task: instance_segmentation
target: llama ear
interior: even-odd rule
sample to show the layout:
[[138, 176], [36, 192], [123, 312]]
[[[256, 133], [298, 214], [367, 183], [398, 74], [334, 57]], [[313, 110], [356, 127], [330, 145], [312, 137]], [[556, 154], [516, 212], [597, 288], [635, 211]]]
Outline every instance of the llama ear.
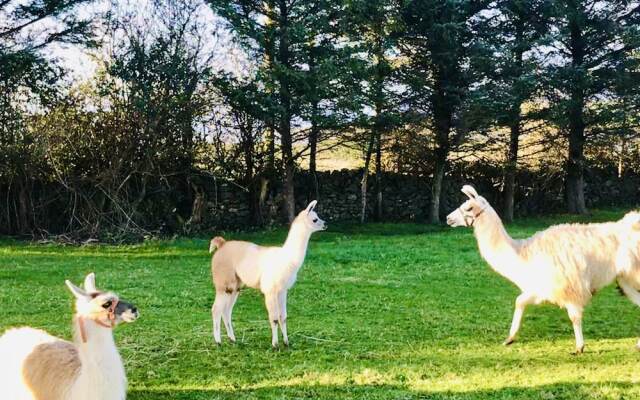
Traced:
[[478, 193], [476, 191], [472, 186], [468, 185], [464, 185], [461, 190], [461, 191], [471, 199], [476, 199], [474, 198], [478, 197]]
[[99, 292], [96, 288], [95, 281], [95, 274], [92, 272], [85, 277], [84, 284], [84, 290], [89, 293], [94, 292]]
[[308, 213], [314, 209], [317, 203], [317, 200], [314, 200], [310, 202], [306, 209], [307, 214]]
[[88, 296], [86, 292], [82, 289], [76, 286], [68, 280], [65, 281], [65, 282], [67, 286], [74, 296], [78, 299], [83, 299], [87, 297]]

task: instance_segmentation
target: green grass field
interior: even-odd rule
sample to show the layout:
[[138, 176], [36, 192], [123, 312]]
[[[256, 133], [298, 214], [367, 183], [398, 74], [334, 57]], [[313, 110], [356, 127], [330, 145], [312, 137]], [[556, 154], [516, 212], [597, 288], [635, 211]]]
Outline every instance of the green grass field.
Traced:
[[[216, 347], [212, 341], [210, 309], [213, 300], [207, 239], [182, 239], [127, 246], [73, 246], [39, 245], [8, 241], [0, 242], [0, 331], [12, 326], [31, 325], [69, 339], [72, 299], [63, 282], [67, 277], [79, 285], [87, 272], [96, 271], [98, 288], [111, 289], [138, 306], [142, 316], [136, 323], [119, 327], [116, 334], [129, 379], [129, 399], [338, 399], [631, 399], [640, 397], [640, 354], [634, 350], [639, 328], [640, 311], [611, 286], [597, 295], [585, 313], [586, 354], [573, 357], [574, 339], [567, 313], [553, 306], [532, 306], [527, 310], [519, 341], [507, 348], [501, 345], [508, 331], [517, 289], [488, 268], [480, 257], [470, 229], [437, 228], [418, 224], [337, 225], [312, 237], [307, 259], [289, 296], [289, 330], [292, 348], [271, 351], [270, 332], [261, 294], [245, 288], [234, 310], [234, 322], [239, 344]], [[553, 223], [568, 221], [568, 217], [523, 220], [507, 228], [514, 237], [525, 237]], [[225, 235], [266, 244], [279, 244], [287, 232], [279, 230], [273, 232]], [[613, 220], [623, 215], [620, 211], [599, 212], [585, 220]]]

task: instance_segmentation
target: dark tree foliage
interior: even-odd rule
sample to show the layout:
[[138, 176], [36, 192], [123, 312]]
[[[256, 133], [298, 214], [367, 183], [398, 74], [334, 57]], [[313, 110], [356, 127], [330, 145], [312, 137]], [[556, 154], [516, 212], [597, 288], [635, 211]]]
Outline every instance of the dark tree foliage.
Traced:
[[550, 26], [549, 21], [552, 2], [548, 0], [502, 0], [495, 3], [479, 23], [478, 37], [479, 47], [473, 62], [484, 80], [474, 101], [475, 113], [490, 120], [490, 125], [495, 128], [504, 127], [509, 128], [509, 138], [507, 143], [503, 199], [503, 219], [509, 222], [513, 220], [514, 208], [515, 179], [517, 170], [518, 154], [523, 125], [536, 116], [524, 110], [522, 105], [540, 95], [539, 68], [533, 51], [543, 43]]
[[0, 39], [5, 53], [17, 52], [21, 50], [32, 52], [43, 48], [52, 43], [64, 43], [87, 44], [87, 39], [91, 37], [94, 26], [90, 20], [78, 18], [74, 12], [79, 5], [90, 3], [92, 0], [36, 0], [20, 1], [5, 0], [0, 3], [0, 13], [6, 26], [0, 27]]
[[0, 222], [10, 232], [26, 233], [34, 228], [35, 218], [32, 212], [32, 197], [34, 177], [44, 177], [43, 164], [37, 149], [39, 140], [28, 128], [24, 118], [26, 109], [44, 108], [58, 96], [59, 90], [58, 82], [63, 72], [42, 55], [50, 45], [56, 43], [92, 45], [91, 36], [92, 22], [78, 18], [74, 13], [79, 5], [89, 3], [89, 0], [34, 0], [21, 2], [8, 0], [0, 2], [0, 20], [4, 23], [0, 28], [0, 120], [0, 190], [5, 193], [7, 201]]
[[[282, 168], [282, 183], [284, 195], [284, 214], [290, 221], [295, 215], [295, 196], [293, 182], [297, 159], [309, 151], [312, 180], [315, 175], [318, 146], [323, 139], [336, 136], [349, 128], [357, 110], [352, 96], [358, 81], [354, 74], [354, 63], [349, 56], [353, 53], [352, 47], [345, 42], [344, 23], [345, 4], [333, 1], [225, 1], [209, 0], [208, 2], [216, 13], [223, 17], [249, 54], [257, 67], [255, 78], [264, 88], [269, 100], [262, 102], [271, 108], [263, 115], [267, 131], [274, 130], [279, 133]], [[270, 158], [275, 159], [275, 139], [267, 136]], [[318, 197], [317, 181], [312, 182], [315, 189], [308, 197]], [[272, 162], [267, 162], [267, 169], [273, 171]]]
[[414, 112], [413, 120], [433, 131], [435, 147], [433, 151], [433, 176], [431, 186], [430, 223], [439, 223], [441, 212], [440, 201], [449, 153], [464, 137], [467, 130], [463, 116], [464, 106], [473, 77], [470, 68], [476, 33], [473, 29], [475, 21], [491, 2], [487, 1], [408, 1], [403, 2], [402, 14], [404, 29], [401, 40], [401, 46], [406, 62], [404, 74], [406, 83], [410, 91], [408, 102]]
[[[324, 151], [338, 148], [361, 173], [360, 196], [349, 192], [349, 201], [359, 201], [362, 220], [385, 217], [386, 172], [417, 176], [430, 193], [423, 193], [431, 223], [438, 223], [455, 188], [446, 188], [449, 182], [482, 165], [493, 172], [482, 184], [502, 188], [504, 218], [511, 221], [526, 191], [548, 186], [525, 182], [540, 173], [554, 181], [554, 197], [560, 200], [560, 177], [564, 176], [566, 205], [570, 212], [583, 213], [596, 190], [584, 186], [596, 174], [609, 173], [620, 187], [631, 187], [640, 162], [640, 8], [638, 1], [558, 0], [155, 0], [140, 8], [136, 1], [114, 0], [109, 15], [83, 20], [77, 10], [89, 0], [0, 0], [0, 185], [0, 231], [7, 233], [80, 239], [131, 240], [157, 234], [190, 233], [211, 228], [209, 217], [234, 209], [233, 220], [256, 226], [293, 219], [298, 204], [326, 192], [317, 167]], [[52, 44], [105, 46], [95, 54], [99, 68], [90, 81], [69, 83], [61, 66], [50, 61]], [[293, 180], [308, 159], [309, 181]], [[228, 53], [242, 52], [239, 63], [230, 63]], [[217, 40], [233, 40], [216, 50]], [[375, 170], [375, 182], [369, 189], [368, 178]]]
[[228, 1], [208, 0], [211, 7], [228, 22], [229, 26], [253, 56], [255, 61], [260, 64], [259, 76], [267, 88], [271, 91], [273, 98], [272, 120], [268, 123], [279, 132], [283, 167], [282, 180], [284, 198], [283, 213], [290, 222], [295, 216], [294, 175], [295, 171], [294, 138], [295, 118], [300, 116], [302, 102], [297, 89], [303, 86], [306, 75], [302, 67], [306, 60], [304, 45], [308, 39], [306, 22], [309, 9], [307, 2], [280, 0], [260, 1], [252, 0]]
[[585, 148], [590, 136], [600, 129], [607, 121], [599, 118], [607, 114], [600, 114], [591, 105], [612, 97], [617, 83], [631, 52], [640, 46], [640, 3], [633, 1], [617, 1], [605, 2], [594, 0], [553, 1], [550, 37], [553, 49], [549, 55], [546, 64], [550, 89], [549, 100], [554, 107], [553, 120], [566, 136], [568, 143], [565, 194], [567, 210], [572, 213], [587, 213], [584, 194]]
[[352, 57], [358, 50], [357, 46], [346, 41], [345, 29], [348, 25], [345, 16], [349, 14], [348, 5], [341, 2], [323, 0], [310, 3], [305, 22], [307, 37], [303, 50], [307, 54], [305, 59], [308, 69], [299, 94], [303, 100], [301, 117], [309, 122], [310, 127], [301, 131], [302, 136], [308, 136], [309, 158], [309, 173], [312, 191], [308, 195], [309, 199], [319, 199], [319, 189], [316, 175], [318, 147], [324, 139], [331, 138], [335, 144], [341, 142], [341, 137], [351, 128], [360, 111], [361, 103], [357, 97], [360, 67], [359, 60]]
[[380, 220], [383, 215], [383, 190], [381, 181], [382, 159], [385, 138], [398, 124], [398, 108], [400, 100], [394, 90], [398, 88], [399, 83], [397, 75], [397, 46], [399, 23], [400, 23], [398, 2], [385, 0], [375, 1], [352, 0], [346, 2], [347, 6], [343, 20], [350, 40], [354, 47], [354, 51], [361, 56], [358, 72], [361, 83], [354, 93], [353, 101], [359, 102], [360, 110], [357, 126], [359, 131], [355, 139], [364, 149], [364, 165], [361, 186], [361, 222], [365, 221], [367, 214], [367, 204], [368, 178], [371, 159], [375, 156], [375, 199], [374, 216]]
[[194, 170], [196, 163], [195, 123], [208, 109], [202, 89], [209, 76], [209, 60], [202, 59], [201, 48], [192, 21], [197, 10], [190, 3], [168, 4], [160, 15], [162, 28], [151, 35], [131, 23], [113, 27], [119, 33], [114, 52], [93, 83], [72, 91], [51, 104], [47, 112], [31, 116], [29, 133], [34, 137], [32, 148], [24, 153], [33, 159], [41, 155], [43, 178], [29, 180], [39, 185], [28, 188], [29, 200], [26, 209], [34, 224], [30, 229], [43, 234], [70, 232], [76, 237], [97, 237], [114, 240], [139, 238], [164, 228], [173, 230], [190, 222], [197, 222], [202, 216], [192, 214], [199, 200], [198, 173]]
[[215, 128], [213, 144], [216, 153], [212, 161], [223, 176], [230, 177], [232, 181], [239, 182], [246, 191], [251, 223], [257, 226], [264, 225], [262, 210], [266, 195], [267, 178], [265, 177], [268, 149], [264, 144], [265, 121], [269, 119], [268, 112], [271, 104], [265, 103], [269, 98], [257, 81], [244, 81], [228, 76], [219, 76], [214, 83], [221, 96], [223, 105], [219, 106], [215, 118]]

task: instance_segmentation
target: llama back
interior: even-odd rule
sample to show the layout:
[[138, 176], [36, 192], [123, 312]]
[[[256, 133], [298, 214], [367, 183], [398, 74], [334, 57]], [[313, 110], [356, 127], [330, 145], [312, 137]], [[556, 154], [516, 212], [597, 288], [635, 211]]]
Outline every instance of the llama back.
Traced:
[[534, 261], [534, 257], [546, 257], [553, 267], [549, 272], [554, 286], [552, 297], [559, 305], [576, 301], [583, 304], [598, 290], [610, 283], [616, 277], [615, 259], [620, 243], [618, 233], [618, 225], [614, 223], [601, 223], [599, 224], [566, 224], [554, 226], [535, 235], [528, 240], [522, 243], [521, 254], [525, 260]]
[[[65, 400], [69, 397], [67, 391], [80, 372], [80, 362], [76, 348], [73, 344], [52, 336], [41, 330], [30, 328], [16, 328], [6, 332], [0, 339], [0, 382], [3, 398], [9, 398], [13, 400]], [[69, 382], [62, 385], [61, 382]]]
[[243, 283], [251, 287], [255, 287], [259, 281], [259, 272], [256, 266], [256, 263], [259, 251], [262, 247], [250, 242], [242, 241], [224, 241], [223, 246], [219, 247], [214, 254], [212, 258], [212, 272], [214, 284], [217, 291], [228, 291], [238, 289]]

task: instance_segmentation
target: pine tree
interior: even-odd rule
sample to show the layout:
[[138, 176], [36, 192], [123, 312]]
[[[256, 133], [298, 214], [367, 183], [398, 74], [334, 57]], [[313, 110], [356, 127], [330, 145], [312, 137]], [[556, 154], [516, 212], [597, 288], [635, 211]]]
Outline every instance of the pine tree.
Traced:
[[613, 88], [622, 70], [621, 65], [632, 50], [639, 48], [638, 31], [640, 24], [640, 6], [637, 2], [624, 0], [607, 2], [595, 0], [554, 1], [552, 12], [552, 22], [554, 27], [551, 31], [553, 51], [549, 54], [547, 68], [551, 92], [550, 99], [554, 107], [555, 115], [554, 121], [565, 135], [568, 142], [565, 189], [566, 204], [568, 212], [583, 214], [587, 212], [584, 183], [585, 163], [585, 147], [590, 135], [597, 129], [598, 119], [592, 105], [610, 96], [614, 92]]
[[[299, 90], [304, 84], [307, 54], [304, 50], [308, 37], [308, 17], [311, 1], [263, 0], [240, 0], [236, 1], [218, 0], [206, 0], [214, 11], [226, 20], [230, 28], [243, 43], [258, 65], [260, 80], [272, 94], [272, 108], [270, 113], [274, 118], [266, 124], [279, 132], [283, 171], [282, 178], [284, 204], [283, 211], [287, 220], [292, 221], [295, 216], [295, 195], [294, 181], [296, 154], [294, 154], [294, 125], [300, 116], [303, 103]], [[273, 153], [275, 153], [275, 142], [272, 138]]]
[[531, 54], [542, 42], [549, 28], [549, 12], [552, 3], [548, 0], [501, 0], [496, 3], [489, 13], [485, 15], [479, 23], [478, 35], [483, 56], [478, 56], [474, 61], [478, 66], [482, 80], [481, 88], [483, 92], [477, 112], [485, 112], [492, 120], [494, 127], [505, 127], [509, 129], [509, 137], [506, 155], [503, 196], [503, 220], [508, 222], [513, 220], [516, 179], [519, 143], [523, 125], [530, 118], [524, 111], [522, 105], [528, 101], [534, 100], [540, 89], [537, 73], [539, 69], [537, 61]]
[[345, 17], [348, 33], [358, 52], [362, 54], [363, 63], [361, 64], [359, 73], [362, 85], [355, 97], [361, 102], [359, 127], [365, 134], [363, 140], [365, 151], [363, 174], [361, 182], [361, 221], [365, 222], [367, 206], [368, 178], [371, 160], [375, 156], [375, 219], [381, 219], [383, 213], [382, 182], [382, 155], [384, 138], [398, 122], [398, 99], [394, 92], [398, 85], [396, 72], [397, 46], [399, 23], [399, 8], [397, 2], [385, 0], [352, 0], [347, 2]]
[[472, 29], [474, 21], [490, 2], [486, 1], [439, 1], [410, 0], [403, 2], [402, 14], [405, 31], [401, 41], [401, 47], [407, 59], [405, 67], [406, 82], [411, 91], [410, 100], [413, 109], [424, 114], [417, 117], [425, 120], [435, 136], [434, 166], [429, 214], [429, 222], [436, 224], [440, 222], [440, 200], [450, 151], [460, 141], [466, 132], [463, 119], [463, 108], [472, 79], [469, 69], [475, 34]]

